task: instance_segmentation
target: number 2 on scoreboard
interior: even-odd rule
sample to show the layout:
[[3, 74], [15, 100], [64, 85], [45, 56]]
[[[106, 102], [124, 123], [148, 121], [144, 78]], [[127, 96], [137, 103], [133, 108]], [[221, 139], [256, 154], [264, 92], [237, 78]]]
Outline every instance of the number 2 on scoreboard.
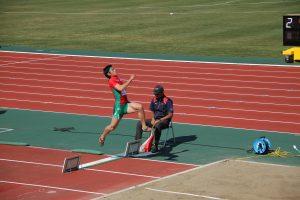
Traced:
[[293, 18], [287, 18], [286, 27], [287, 28], [292, 28], [291, 25], [293, 22]]

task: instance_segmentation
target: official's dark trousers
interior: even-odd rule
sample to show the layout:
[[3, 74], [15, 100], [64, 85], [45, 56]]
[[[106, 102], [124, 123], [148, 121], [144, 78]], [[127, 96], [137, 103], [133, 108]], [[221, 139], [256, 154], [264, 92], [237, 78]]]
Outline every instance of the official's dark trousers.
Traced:
[[[156, 146], [160, 143], [159, 142], [161, 135], [161, 131], [169, 127], [169, 122], [168, 120], [165, 120], [161, 121], [156, 124], [154, 134], [155, 132], [155, 144]], [[137, 140], [142, 138], [142, 133], [143, 133], [142, 129], [142, 125], [140, 121], [137, 124], [136, 128], [136, 132], [135, 139]], [[152, 127], [151, 120], [152, 119], [146, 119], [146, 124], [148, 127]]]

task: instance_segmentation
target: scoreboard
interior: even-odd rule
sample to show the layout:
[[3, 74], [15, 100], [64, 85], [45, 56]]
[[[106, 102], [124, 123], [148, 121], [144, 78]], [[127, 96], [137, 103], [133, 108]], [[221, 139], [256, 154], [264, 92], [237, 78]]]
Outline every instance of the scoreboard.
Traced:
[[283, 16], [283, 45], [286, 46], [300, 46], [300, 14], [296, 14], [298, 15], [289, 15]]

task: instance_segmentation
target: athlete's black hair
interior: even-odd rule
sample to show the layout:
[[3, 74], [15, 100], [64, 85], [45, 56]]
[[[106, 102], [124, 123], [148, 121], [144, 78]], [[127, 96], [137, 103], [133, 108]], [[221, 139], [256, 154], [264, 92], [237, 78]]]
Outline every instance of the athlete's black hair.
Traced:
[[107, 65], [107, 66], [103, 68], [103, 74], [109, 79], [112, 77], [109, 75], [108, 74], [110, 70], [110, 68], [113, 66], [111, 65]]

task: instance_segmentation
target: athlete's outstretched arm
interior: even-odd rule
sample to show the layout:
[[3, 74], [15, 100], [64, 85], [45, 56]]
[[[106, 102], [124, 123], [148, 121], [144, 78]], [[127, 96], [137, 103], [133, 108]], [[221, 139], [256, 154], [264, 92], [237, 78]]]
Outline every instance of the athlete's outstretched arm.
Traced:
[[135, 75], [131, 75], [129, 79], [130, 80], [128, 80], [123, 84], [122, 85], [118, 84], [115, 85], [115, 89], [118, 89], [116, 90], [121, 91], [127, 88], [132, 81], [135, 77]]

